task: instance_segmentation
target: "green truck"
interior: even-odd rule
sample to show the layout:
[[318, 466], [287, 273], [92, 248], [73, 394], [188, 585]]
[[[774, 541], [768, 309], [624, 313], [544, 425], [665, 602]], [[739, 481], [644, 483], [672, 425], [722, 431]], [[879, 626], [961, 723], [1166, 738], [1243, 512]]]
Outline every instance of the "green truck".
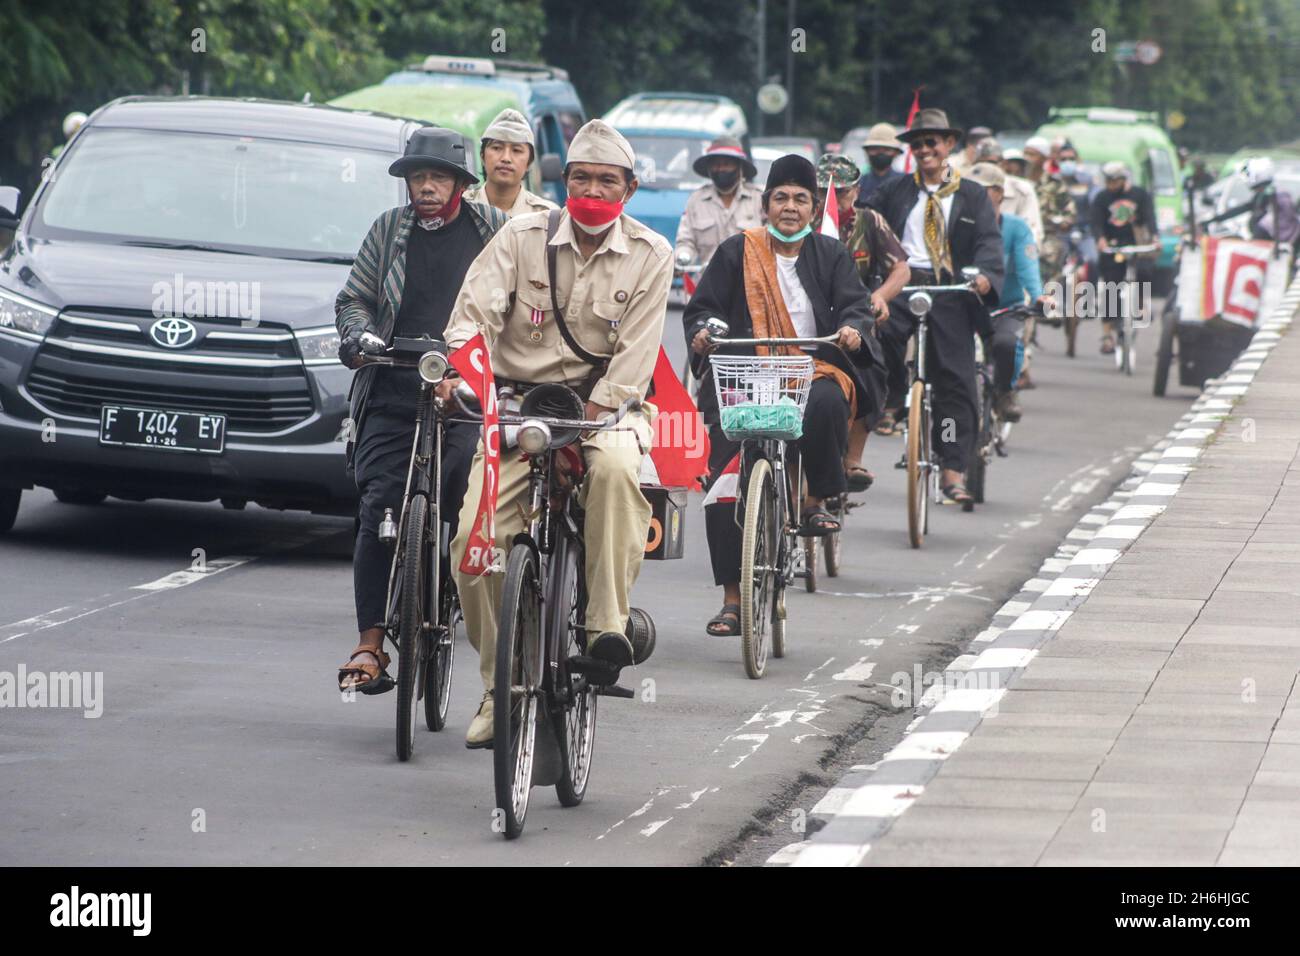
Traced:
[[1168, 280], [1175, 267], [1179, 241], [1184, 229], [1185, 212], [1178, 171], [1179, 162], [1176, 149], [1166, 133], [1158, 124], [1157, 114], [1109, 107], [1050, 109], [1048, 122], [1038, 128], [1035, 134], [1051, 140], [1059, 136], [1067, 138], [1077, 149], [1081, 162], [1095, 172], [1102, 164], [1114, 160], [1122, 162], [1132, 171], [1134, 184], [1148, 191], [1153, 198], [1162, 247], [1159, 265]]

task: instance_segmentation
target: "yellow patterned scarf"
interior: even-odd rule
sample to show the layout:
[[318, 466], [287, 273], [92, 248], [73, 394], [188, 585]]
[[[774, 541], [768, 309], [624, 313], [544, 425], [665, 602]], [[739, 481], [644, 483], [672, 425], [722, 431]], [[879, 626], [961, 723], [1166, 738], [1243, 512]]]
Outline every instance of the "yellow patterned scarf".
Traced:
[[952, 276], [953, 272], [950, 248], [946, 236], [946, 226], [940, 201], [956, 191], [961, 179], [960, 173], [953, 167], [947, 166], [944, 183], [932, 193], [926, 186], [919, 168], [914, 172], [915, 182], [926, 195], [926, 204], [924, 216], [923, 238], [937, 279], [945, 272]]

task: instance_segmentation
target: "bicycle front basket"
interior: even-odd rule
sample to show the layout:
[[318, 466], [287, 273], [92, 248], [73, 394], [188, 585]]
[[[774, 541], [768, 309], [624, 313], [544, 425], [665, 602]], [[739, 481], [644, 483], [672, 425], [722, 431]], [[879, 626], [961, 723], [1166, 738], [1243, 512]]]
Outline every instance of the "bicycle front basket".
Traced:
[[735, 441], [754, 438], [769, 438], [791, 441], [801, 437], [803, 419], [814, 369], [813, 359], [808, 355], [790, 356], [710, 355], [722, 429], [727, 438]]

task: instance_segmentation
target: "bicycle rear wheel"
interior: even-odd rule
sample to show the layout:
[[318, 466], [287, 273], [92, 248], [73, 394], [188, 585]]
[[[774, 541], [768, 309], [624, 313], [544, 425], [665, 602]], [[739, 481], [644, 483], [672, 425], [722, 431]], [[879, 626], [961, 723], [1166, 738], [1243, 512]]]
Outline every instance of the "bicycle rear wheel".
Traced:
[[580, 549], [567, 539], [558, 545], [551, 561], [551, 579], [555, 588], [549, 624], [559, 636], [561, 664], [556, 678], [563, 707], [551, 713], [554, 735], [560, 750], [561, 775], [555, 786], [558, 799], [563, 807], [573, 807], [582, 803], [588, 783], [593, 752], [598, 698], [595, 690], [582, 675], [571, 673], [567, 663], [569, 658], [582, 654], [585, 647], [585, 595], [583, 589], [583, 557]]
[[451, 680], [453, 669], [455, 644], [464, 619], [454, 585], [448, 580], [441, 596], [439, 622], [434, 631], [434, 637], [425, 668], [423, 697], [426, 725], [429, 731], [437, 732], [445, 727], [449, 707]]
[[763, 677], [768, 653], [767, 630], [772, 617], [778, 583], [777, 554], [776, 500], [771, 466], [767, 460], [760, 458], [753, 464], [744, 501], [745, 515], [740, 576], [742, 655], [746, 672], [752, 680]]
[[841, 534], [846, 521], [848, 510], [848, 496], [847, 492], [834, 499], [828, 500], [827, 505], [828, 509], [840, 523], [841, 531], [827, 536], [822, 544], [826, 573], [828, 577], [834, 578], [839, 575]]
[[928, 446], [928, 422], [924, 410], [924, 383], [918, 380], [913, 382], [909, 399], [906, 456], [908, 520], [909, 540], [913, 548], [920, 548], [923, 542], [927, 524], [929, 461], [926, 453]]
[[501, 814], [502, 831], [507, 839], [514, 839], [523, 832], [530, 794], [542, 669], [542, 602], [538, 561], [528, 544], [516, 544], [510, 552], [506, 568], [497, 638], [494, 698], [494, 776], [497, 813]]
[[427, 552], [427, 500], [417, 493], [408, 501], [406, 519], [401, 540], [401, 554], [397, 571], [397, 586], [401, 589], [398, 604], [398, 635], [399, 669], [397, 680], [396, 750], [399, 761], [408, 761], [412, 753], [415, 728], [418, 717], [417, 694], [423, 687], [423, 672], [427, 662], [426, 621], [430, 604]]

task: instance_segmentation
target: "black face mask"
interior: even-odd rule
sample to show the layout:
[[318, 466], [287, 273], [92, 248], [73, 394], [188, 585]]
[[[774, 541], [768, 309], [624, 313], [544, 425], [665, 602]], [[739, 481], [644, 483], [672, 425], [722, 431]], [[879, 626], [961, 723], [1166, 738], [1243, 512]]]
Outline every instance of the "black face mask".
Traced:
[[893, 157], [887, 154], [868, 154], [868, 160], [872, 168], [877, 171], [883, 171], [887, 169], [892, 165]]
[[715, 170], [710, 172], [710, 178], [714, 185], [722, 192], [729, 192], [737, 184], [740, 174], [738, 170], [724, 171]]

